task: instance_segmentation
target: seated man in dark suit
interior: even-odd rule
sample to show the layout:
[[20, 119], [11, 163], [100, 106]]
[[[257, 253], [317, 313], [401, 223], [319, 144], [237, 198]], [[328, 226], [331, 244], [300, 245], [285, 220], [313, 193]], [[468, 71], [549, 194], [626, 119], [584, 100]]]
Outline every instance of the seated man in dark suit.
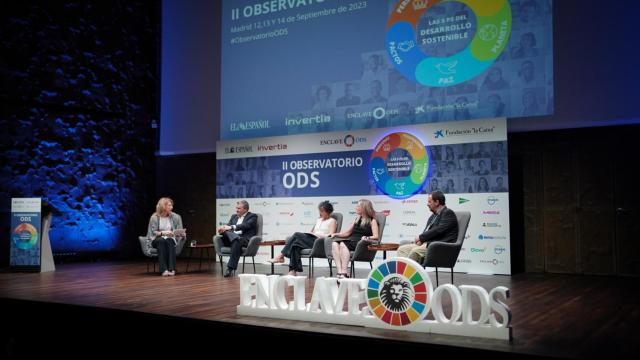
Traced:
[[237, 202], [236, 209], [236, 214], [232, 215], [228, 223], [218, 228], [217, 232], [221, 235], [225, 246], [231, 247], [231, 254], [224, 277], [229, 277], [233, 275], [237, 267], [239, 259], [242, 253], [242, 248], [247, 246], [251, 237], [257, 235], [257, 215], [249, 212], [249, 205], [247, 201], [242, 200]]
[[422, 234], [416, 236], [415, 243], [403, 245], [398, 248], [397, 255], [400, 257], [408, 257], [420, 263], [426, 255], [428, 246], [430, 243], [438, 241], [452, 243], [457, 240], [458, 232], [458, 226], [456, 214], [450, 209], [445, 206], [445, 196], [442, 191], [437, 190], [429, 193], [427, 205], [432, 213]]

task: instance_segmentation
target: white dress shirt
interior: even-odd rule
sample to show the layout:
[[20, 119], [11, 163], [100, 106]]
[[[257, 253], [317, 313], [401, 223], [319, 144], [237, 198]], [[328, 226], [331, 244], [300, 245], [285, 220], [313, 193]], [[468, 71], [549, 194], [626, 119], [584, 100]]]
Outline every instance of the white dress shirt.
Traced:
[[237, 222], [235, 226], [233, 224], [232, 227], [234, 231], [234, 233], [239, 234], [237, 235], [242, 235], [242, 230], [236, 230], [236, 226], [237, 225], [241, 224], [242, 224], [243, 221], [246, 214], [238, 218]]

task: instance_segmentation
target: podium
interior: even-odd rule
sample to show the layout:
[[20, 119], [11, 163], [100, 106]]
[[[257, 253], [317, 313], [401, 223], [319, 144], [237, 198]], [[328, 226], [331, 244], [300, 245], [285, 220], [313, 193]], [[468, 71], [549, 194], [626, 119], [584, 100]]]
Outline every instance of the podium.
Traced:
[[51, 224], [53, 215], [54, 214], [50, 213], [44, 216], [42, 224], [42, 238], [41, 257], [41, 261], [40, 272], [44, 272], [55, 271], [55, 265], [52, 253], [52, 250], [49, 237], [49, 231]]
[[49, 230], [51, 225], [53, 208], [47, 206], [43, 215], [42, 202], [40, 198], [12, 198], [11, 210], [10, 265], [11, 269], [17, 271], [27, 271], [46, 272], [55, 270], [55, 264], [53, 258], [49, 235]]

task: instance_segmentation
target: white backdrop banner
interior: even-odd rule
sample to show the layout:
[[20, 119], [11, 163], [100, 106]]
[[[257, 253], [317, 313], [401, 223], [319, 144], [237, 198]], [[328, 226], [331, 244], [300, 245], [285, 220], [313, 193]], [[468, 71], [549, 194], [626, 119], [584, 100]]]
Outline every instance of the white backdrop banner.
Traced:
[[[311, 230], [318, 216], [317, 206], [321, 201], [330, 200], [336, 212], [344, 214], [344, 229], [355, 219], [355, 205], [360, 198], [372, 200], [375, 210], [388, 215], [382, 242], [393, 243], [412, 239], [422, 231], [430, 214], [426, 204], [428, 192], [438, 189], [445, 193], [447, 206], [455, 211], [471, 211], [471, 220], [455, 271], [461, 272], [495, 274], [510, 274], [510, 254], [506, 118], [486, 120], [425, 124], [395, 128], [312, 134], [217, 142], [217, 184], [216, 215], [218, 224], [227, 224], [238, 200], [245, 199], [250, 203], [250, 211], [264, 215], [264, 240], [285, 239], [295, 232]], [[270, 256], [270, 247], [260, 248], [257, 261], [266, 261]], [[317, 266], [326, 266], [326, 262], [318, 261]], [[383, 259], [380, 252], [376, 261]], [[396, 256], [392, 251], [387, 257]]]

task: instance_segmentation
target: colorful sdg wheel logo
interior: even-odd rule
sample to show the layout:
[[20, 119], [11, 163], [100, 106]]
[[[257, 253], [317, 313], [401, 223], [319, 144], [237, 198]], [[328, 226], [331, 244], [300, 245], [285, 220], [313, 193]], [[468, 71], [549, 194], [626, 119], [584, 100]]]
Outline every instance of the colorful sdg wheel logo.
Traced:
[[[425, 86], [444, 87], [460, 84], [477, 76], [486, 70], [498, 58], [505, 48], [511, 32], [512, 19], [510, 3], [506, 0], [403, 0], [397, 2], [387, 22], [386, 33], [386, 49], [395, 68], [407, 78]], [[452, 55], [441, 57], [443, 46], [449, 52], [454, 51]], [[439, 10], [430, 12], [438, 4]]]
[[377, 144], [371, 156], [370, 169], [373, 178], [379, 190], [392, 198], [401, 199], [407, 198], [418, 192], [423, 186], [427, 178], [429, 165], [429, 158], [424, 145], [418, 138], [411, 134], [403, 132], [397, 132], [386, 136]]
[[16, 247], [23, 250], [27, 250], [33, 248], [36, 244], [38, 240], [38, 234], [36, 228], [32, 224], [26, 223], [21, 223], [13, 230], [12, 235], [12, 241]]
[[397, 258], [392, 260], [388, 260], [372, 270], [369, 275], [367, 285], [367, 303], [373, 314], [386, 324], [399, 327], [406, 326], [424, 318], [429, 310], [430, 306], [428, 300], [433, 291], [433, 287], [427, 272], [415, 261], [405, 258]]

